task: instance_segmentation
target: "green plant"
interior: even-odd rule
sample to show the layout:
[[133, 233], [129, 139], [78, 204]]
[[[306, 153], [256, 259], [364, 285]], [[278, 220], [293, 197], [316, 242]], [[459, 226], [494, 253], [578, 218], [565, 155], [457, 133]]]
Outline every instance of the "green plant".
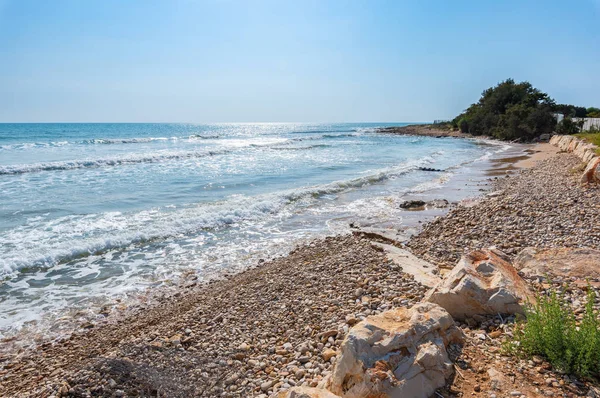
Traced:
[[548, 296], [538, 296], [536, 303], [528, 306], [526, 310], [527, 321], [518, 323], [515, 328], [514, 339], [506, 347], [509, 352], [528, 356], [537, 355], [545, 357], [557, 369], [583, 377], [600, 376], [600, 322], [597, 311], [594, 307], [596, 295], [592, 289], [588, 288], [587, 302], [583, 316], [580, 321], [577, 321], [573, 310], [563, 302], [560, 296], [553, 292]]

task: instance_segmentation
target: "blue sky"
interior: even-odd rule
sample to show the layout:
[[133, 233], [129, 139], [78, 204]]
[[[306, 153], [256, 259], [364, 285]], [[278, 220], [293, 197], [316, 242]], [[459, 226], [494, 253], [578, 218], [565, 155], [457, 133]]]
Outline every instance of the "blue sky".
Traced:
[[272, 1], [184, 0], [87, 0], [57, 1], [0, 0], [0, 122], [93, 121], [137, 122], [392, 121], [425, 121], [452, 117], [478, 98], [483, 89], [509, 77], [529, 81], [562, 103], [600, 107], [600, 0], [549, 1], [450, 1], [446, 0], [390, 1], [276, 0]]

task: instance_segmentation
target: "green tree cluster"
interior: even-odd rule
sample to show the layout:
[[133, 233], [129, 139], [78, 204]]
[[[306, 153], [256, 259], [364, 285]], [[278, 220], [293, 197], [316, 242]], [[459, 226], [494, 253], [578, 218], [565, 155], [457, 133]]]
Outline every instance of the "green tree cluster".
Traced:
[[600, 109], [595, 107], [588, 107], [586, 111], [586, 116], [584, 117], [593, 118], [600, 118]]
[[557, 104], [555, 107], [555, 112], [563, 114], [567, 118], [600, 118], [600, 109], [595, 107], [591, 107], [587, 108], [580, 106], [571, 105], [565, 104]]
[[553, 99], [546, 94], [535, 88], [528, 82], [517, 83], [512, 79], [507, 79], [496, 86], [485, 90], [478, 102], [472, 105], [452, 121], [452, 125], [462, 131], [476, 136], [485, 135], [504, 140], [530, 141], [542, 134], [552, 133], [556, 125], [556, 119], [553, 114], [556, 105]]
[[554, 108], [555, 112], [563, 115], [567, 118], [585, 118], [587, 115], [587, 109], [584, 107], [565, 104], [557, 104]]

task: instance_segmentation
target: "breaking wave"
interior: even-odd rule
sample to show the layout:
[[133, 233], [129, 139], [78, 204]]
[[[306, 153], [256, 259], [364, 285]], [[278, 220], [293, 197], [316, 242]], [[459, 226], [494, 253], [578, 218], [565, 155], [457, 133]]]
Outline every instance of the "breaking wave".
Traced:
[[214, 230], [245, 222], [258, 222], [271, 216], [282, 217], [287, 209], [292, 213], [294, 209], [315, 204], [320, 197], [361, 188], [401, 176], [433, 161], [429, 156], [396, 167], [374, 170], [368, 174], [360, 177], [319, 185], [261, 195], [254, 197], [236, 196], [219, 203], [191, 205], [173, 209], [163, 208], [131, 213], [112, 212], [99, 214], [69, 216], [48, 220], [41, 217], [32, 219], [25, 225], [19, 227], [0, 237], [0, 245], [7, 249], [0, 260], [0, 275], [8, 276], [21, 269], [27, 270], [52, 267], [57, 264], [93, 255], [100, 255], [109, 251], [147, 243], [168, 238], [197, 233], [203, 230]]
[[172, 160], [180, 160], [225, 154], [232, 151], [226, 150], [212, 150], [210, 151], [163, 152], [134, 154], [118, 157], [94, 159], [87, 159], [64, 161], [47, 162], [27, 164], [0, 166], [0, 175], [20, 174], [45, 171], [54, 171], [104, 167], [126, 165], [144, 163], [154, 163]]
[[[25, 150], [39, 148], [47, 148], [60, 147], [72, 145], [103, 145], [126, 144], [137, 144], [186, 140], [192, 141], [213, 140], [226, 139], [245, 138], [243, 137], [238, 137], [218, 135], [211, 135], [193, 134], [184, 136], [160, 137], [116, 138], [95, 138], [78, 141], [30, 142], [32, 143], [24, 143], [0, 145], [0, 150]], [[332, 139], [354, 137], [360, 136], [360, 133], [344, 133], [336, 134], [331, 133], [312, 136], [292, 138], [288, 140], [295, 142], [309, 140], [315, 140]]]

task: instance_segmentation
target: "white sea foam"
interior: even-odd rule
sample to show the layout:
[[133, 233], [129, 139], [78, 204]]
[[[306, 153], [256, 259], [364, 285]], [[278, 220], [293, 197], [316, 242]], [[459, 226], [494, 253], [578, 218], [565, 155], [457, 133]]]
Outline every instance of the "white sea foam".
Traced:
[[98, 145], [121, 144], [133, 144], [159, 142], [176, 141], [183, 139], [215, 139], [220, 137], [216, 135], [209, 135], [205, 136], [201, 135], [191, 135], [179, 137], [175, 136], [169, 137], [144, 137], [122, 138], [95, 138], [77, 141], [61, 141], [39, 142], [23, 143], [0, 145], [0, 150], [23, 150], [39, 148], [45, 148], [60, 147], [70, 145]]
[[164, 238], [194, 233], [203, 230], [214, 229], [237, 223], [260, 219], [280, 212], [287, 206], [305, 206], [313, 203], [321, 196], [364, 187], [400, 176], [432, 161], [430, 157], [423, 158], [400, 166], [374, 170], [360, 177], [326, 184], [261, 195], [257, 197], [235, 196], [222, 203], [204, 204], [172, 209], [154, 209], [130, 214], [117, 212], [83, 215], [73, 215], [48, 220], [39, 216], [28, 220], [27, 224], [8, 231], [0, 235], [0, 268], [5, 275], [9, 275], [22, 268], [50, 267], [58, 263], [131, 245], [137, 245]]
[[142, 137], [140, 138], [133, 138], [111, 139], [96, 139], [86, 140], [76, 143], [89, 144], [122, 144], [145, 143], [159, 141], [175, 141], [179, 139], [178, 137]]
[[[46, 171], [54, 171], [117, 166], [144, 163], [156, 163], [168, 161], [189, 159], [226, 154], [234, 150], [249, 148], [268, 148], [283, 149], [277, 146], [290, 144], [305, 139], [293, 139], [274, 137], [264, 138], [234, 139], [219, 140], [218, 145], [211, 149], [188, 151], [161, 150], [152, 152], [140, 153], [129, 153], [124, 155], [102, 158], [91, 158], [49, 162], [43, 162], [27, 164], [17, 164], [0, 166], [0, 175], [19, 174]], [[283, 148], [294, 150], [306, 150], [320, 147], [317, 145], [297, 147], [288, 146]], [[155, 138], [151, 140], [159, 140]]]
[[106, 158], [90, 159], [81, 159], [65, 161], [46, 162], [38, 163], [0, 166], [0, 175], [20, 174], [27, 173], [45, 171], [72, 170], [75, 169], [115, 166], [144, 163], [154, 163], [175, 160], [180, 160], [218, 155], [230, 153], [226, 150], [183, 151], [172, 151], [164, 150], [148, 153], [136, 153]]
[[220, 140], [224, 142], [228, 141], [232, 145], [246, 146], [251, 145], [256, 145], [261, 146], [276, 143], [310, 140], [317, 140], [356, 137], [360, 136], [360, 133], [327, 133], [325, 134], [313, 135], [288, 139], [277, 137], [251, 137], [247, 138], [239, 137], [230, 137], [222, 135], [212, 134], [195, 134], [183, 136], [159, 137], [143, 137], [121, 138], [94, 138], [77, 141], [62, 141], [40, 142], [23, 143], [0, 145], [0, 150], [25, 150], [39, 148], [46, 148], [59, 147], [71, 145], [103, 145], [126, 144], [137, 144], [186, 140], [190, 142], [209, 140]]

